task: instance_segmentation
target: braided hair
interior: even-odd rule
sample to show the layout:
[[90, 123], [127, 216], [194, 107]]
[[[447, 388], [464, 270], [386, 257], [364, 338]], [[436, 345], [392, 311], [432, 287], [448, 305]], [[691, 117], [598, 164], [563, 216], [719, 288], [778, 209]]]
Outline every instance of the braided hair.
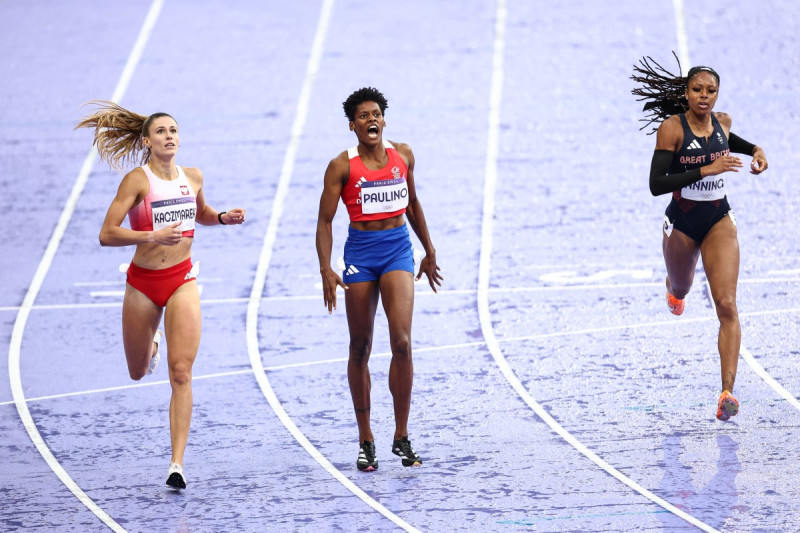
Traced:
[[82, 128], [94, 129], [94, 138], [93, 143], [97, 148], [100, 158], [112, 168], [120, 170], [127, 164], [144, 165], [150, 161], [151, 153], [150, 149], [143, 144], [143, 137], [149, 137], [149, 128], [153, 120], [166, 116], [175, 119], [168, 114], [161, 112], [146, 116], [130, 111], [113, 102], [100, 100], [94, 100], [86, 104], [95, 106], [95, 110], [76, 125], [75, 129]]
[[[634, 73], [630, 78], [643, 86], [631, 90], [632, 94], [638, 96], [638, 101], [646, 101], [642, 110], [648, 112], [641, 121], [646, 123], [639, 129], [643, 129], [654, 123], [659, 124], [669, 116], [685, 112], [688, 108], [688, 103], [685, 92], [689, 82], [693, 77], [701, 72], [708, 72], [714, 76], [719, 84], [719, 75], [711, 67], [703, 66], [696, 66], [691, 68], [685, 77], [671, 73], [650, 57], [646, 56], [640, 60], [638, 65], [634, 65]], [[672, 52], [678, 64], [678, 72], [681, 71], [680, 62], [677, 55]], [[657, 131], [657, 125], [650, 130], [649, 135]]]

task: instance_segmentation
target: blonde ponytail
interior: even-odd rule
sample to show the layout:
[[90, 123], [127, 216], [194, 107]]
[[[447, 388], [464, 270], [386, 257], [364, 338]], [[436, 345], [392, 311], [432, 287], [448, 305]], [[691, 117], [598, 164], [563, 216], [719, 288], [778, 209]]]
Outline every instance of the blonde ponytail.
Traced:
[[[97, 148], [101, 159], [114, 169], [121, 170], [128, 165], [143, 165], [149, 162], [151, 156], [150, 149], [144, 146], [142, 138], [148, 133], [146, 128], [155, 114], [148, 117], [130, 111], [113, 102], [100, 100], [95, 100], [86, 103], [95, 107], [94, 112], [80, 121], [75, 128], [85, 128], [94, 129], [94, 139], [93, 143]], [[160, 113], [156, 115], [164, 116], [166, 114]]]

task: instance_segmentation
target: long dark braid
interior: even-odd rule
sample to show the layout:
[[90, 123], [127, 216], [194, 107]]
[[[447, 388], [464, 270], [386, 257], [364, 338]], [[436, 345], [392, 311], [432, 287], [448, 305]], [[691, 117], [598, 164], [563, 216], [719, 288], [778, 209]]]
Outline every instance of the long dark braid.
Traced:
[[[638, 96], [637, 100], [646, 102], [642, 110], [647, 112], [646, 117], [639, 120], [646, 123], [639, 129], [644, 129], [652, 124], [656, 124], [648, 134], [654, 133], [661, 122], [672, 115], [685, 112], [689, 108], [685, 95], [688, 78], [670, 72], [648, 55], [640, 60], [638, 65], [634, 65], [634, 73], [630, 78], [643, 86], [631, 90], [632, 94]], [[681, 72], [680, 62], [677, 55], [672, 52], [678, 65], [678, 72]]]
[[[719, 85], [719, 75], [712, 68], [705, 66], [696, 66], [691, 68], [685, 77], [671, 73], [650, 57], [648, 56], [639, 61], [639, 65], [634, 65], [634, 73], [630, 78], [644, 86], [631, 90], [632, 94], [639, 96], [638, 101], [646, 100], [643, 110], [650, 112], [641, 121], [646, 123], [639, 129], [643, 129], [652, 124], [661, 122], [670, 116], [675, 114], [684, 113], [688, 108], [688, 102], [685, 96], [685, 91], [691, 78], [703, 71], [711, 73], [716, 79]], [[680, 62], [677, 55], [673, 52], [680, 73]], [[648, 134], [649, 135], [658, 130], [656, 124]]]

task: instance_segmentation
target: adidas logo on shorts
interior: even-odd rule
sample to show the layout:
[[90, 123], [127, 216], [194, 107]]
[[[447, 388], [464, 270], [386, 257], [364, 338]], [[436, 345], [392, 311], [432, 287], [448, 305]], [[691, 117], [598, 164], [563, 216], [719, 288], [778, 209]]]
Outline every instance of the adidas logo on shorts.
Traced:
[[350, 265], [345, 272], [346, 275], [353, 275], [359, 273], [359, 271], [354, 265]]

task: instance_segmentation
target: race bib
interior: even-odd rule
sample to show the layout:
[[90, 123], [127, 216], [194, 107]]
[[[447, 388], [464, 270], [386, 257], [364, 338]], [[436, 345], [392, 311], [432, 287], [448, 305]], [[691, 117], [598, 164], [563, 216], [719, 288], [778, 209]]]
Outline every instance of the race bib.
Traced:
[[169, 226], [177, 222], [181, 222], [180, 228], [184, 233], [195, 230], [196, 202], [195, 197], [186, 197], [184, 198], [178, 198], [153, 201], [151, 205], [153, 221], [153, 230], [159, 230]]
[[408, 190], [405, 178], [396, 178], [391, 180], [366, 181], [361, 183], [361, 205], [363, 214], [372, 214], [392, 212], [404, 209], [408, 204]]
[[708, 201], [722, 199], [725, 195], [725, 182], [723, 177], [717, 175], [713, 176], [708, 176], [686, 187], [681, 190], [681, 197], [684, 198], [697, 201]]

